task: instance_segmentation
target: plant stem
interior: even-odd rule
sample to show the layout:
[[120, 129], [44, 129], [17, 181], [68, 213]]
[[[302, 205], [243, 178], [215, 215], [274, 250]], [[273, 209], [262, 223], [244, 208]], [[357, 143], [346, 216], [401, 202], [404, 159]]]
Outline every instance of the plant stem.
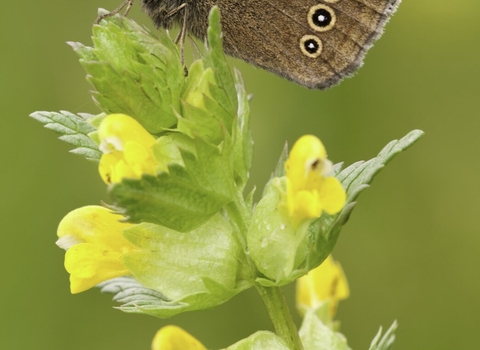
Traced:
[[256, 288], [262, 298], [275, 329], [276, 334], [283, 339], [288, 346], [293, 350], [302, 350], [303, 347], [299, 337], [297, 329], [294, 323], [282, 291], [280, 287], [266, 287], [256, 284]]
[[[243, 197], [242, 192], [237, 191], [232, 202], [226, 205], [226, 210], [230, 219], [238, 228], [237, 234], [237, 238], [242, 247], [247, 248], [246, 237], [243, 235], [248, 231], [249, 223], [250, 225], [251, 208], [247, 208], [247, 206]], [[254, 271], [253, 263], [251, 263], [252, 267], [253, 267], [252, 271]]]

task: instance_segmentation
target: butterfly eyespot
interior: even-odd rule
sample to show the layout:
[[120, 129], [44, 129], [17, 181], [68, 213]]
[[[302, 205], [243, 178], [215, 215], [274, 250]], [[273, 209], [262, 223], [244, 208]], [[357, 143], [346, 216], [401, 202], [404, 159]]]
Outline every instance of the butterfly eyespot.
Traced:
[[317, 36], [311, 35], [304, 35], [300, 40], [300, 48], [303, 54], [311, 58], [317, 58], [321, 54], [323, 47], [322, 42]]
[[324, 32], [332, 29], [335, 24], [336, 20], [336, 16], [334, 10], [328, 6], [321, 4], [319, 4], [311, 7], [308, 13], [308, 22], [311, 28], [315, 30], [315, 31]]

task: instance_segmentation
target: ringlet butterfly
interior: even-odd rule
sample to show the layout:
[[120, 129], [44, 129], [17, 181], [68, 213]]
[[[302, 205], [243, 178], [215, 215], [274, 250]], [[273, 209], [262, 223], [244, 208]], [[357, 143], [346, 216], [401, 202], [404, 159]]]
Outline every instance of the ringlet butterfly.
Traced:
[[[224, 49], [227, 54], [279, 75], [309, 88], [325, 89], [337, 84], [344, 78], [352, 75], [362, 64], [367, 51], [382, 34], [385, 25], [396, 10], [401, 0], [141, 0], [143, 8], [157, 27], [168, 29], [177, 24], [181, 25], [189, 33], [203, 40], [206, 34], [209, 10], [216, 4], [219, 8], [222, 16], [221, 21], [224, 38]], [[133, 0], [126, 0], [122, 5], [132, 5]]]

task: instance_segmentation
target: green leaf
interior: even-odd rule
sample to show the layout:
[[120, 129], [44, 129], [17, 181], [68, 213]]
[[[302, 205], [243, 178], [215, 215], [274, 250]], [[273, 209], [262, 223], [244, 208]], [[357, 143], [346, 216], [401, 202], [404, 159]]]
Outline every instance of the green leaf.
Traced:
[[237, 112], [238, 106], [235, 84], [230, 68], [223, 50], [221, 34], [220, 16], [219, 7], [215, 6], [210, 10], [209, 21], [209, 25], [207, 33], [209, 49], [205, 55], [205, 65], [212, 68], [214, 72], [217, 84], [223, 91], [218, 93], [218, 95], [223, 94], [225, 98], [221, 99], [219, 95], [214, 98], [224, 102], [224, 107], [232, 116]]
[[336, 332], [330, 327], [323, 323], [317, 315], [315, 310], [308, 310], [303, 320], [299, 333], [301, 340], [305, 350], [349, 350], [346, 338], [340, 333]]
[[[102, 287], [101, 291], [115, 294], [114, 300], [122, 305], [116, 308], [126, 313], [145, 314], [161, 318], [168, 318], [181, 313], [209, 308], [222, 304], [242, 290], [237, 290], [233, 291], [225, 289], [220, 293], [222, 297], [220, 298], [215, 295], [208, 292], [195, 294], [178, 301], [172, 301], [167, 299], [161, 293], [143, 286], [134, 279], [127, 277], [117, 278], [99, 284], [98, 287]], [[206, 279], [205, 283], [208, 287], [218, 291], [225, 287], [220, 285]]]
[[113, 300], [121, 304], [117, 309], [129, 313], [149, 314], [149, 310], [164, 310], [164, 318], [170, 317], [185, 310], [186, 305], [179, 303], [173, 303], [159, 292], [152, 289], [147, 288], [143, 286], [134, 279], [130, 277], [121, 277], [106, 281], [98, 285], [102, 292], [115, 294]]
[[172, 133], [159, 137], [153, 147], [153, 151], [156, 161], [160, 164], [159, 169], [168, 169], [168, 166], [175, 164], [185, 167], [182, 156], [182, 152], [195, 153], [195, 148], [194, 141], [189, 137], [182, 133], [170, 132]]
[[[216, 117], [214, 108], [208, 109], [199, 108], [185, 102], [182, 102], [182, 110], [184, 118], [179, 119], [178, 128], [180, 131], [188, 135], [192, 138], [200, 137], [215, 145], [219, 145], [225, 138], [227, 132], [222, 123]], [[210, 100], [212, 105], [216, 105], [215, 101], [211, 100], [206, 96], [203, 96], [204, 101]]]
[[242, 190], [248, 180], [252, 161], [253, 149], [253, 141], [250, 129], [250, 110], [248, 98], [241, 73], [235, 69], [235, 87], [237, 92], [238, 106], [238, 117], [235, 131], [233, 136], [234, 140], [234, 169], [237, 179], [237, 185]]
[[276, 166], [273, 176], [276, 177], [282, 177], [286, 175], [285, 166], [285, 162], [287, 161], [289, 153], [288, 142], [286, 142], [283, 149]]
[[[230, 102], [226, 100], [225, 87], [221, 85], [210, 83], [208, 89], [211, 96], [210, 101], [214, 100], [215, 105], [209, 104], [209, 100], [205, 100], [205, 106], [208, 111], [212, 108], [215, 108], [216, 119], [217, 119], [224, 125], [227, 130], [232, 130], [233, 123], [236, 118], [237, 110], [230, 110], [229, 105]], [[234, 99], [236, 102], [237, 96], [236, 91], [234, 91], [234, 96], [228, 96], [229, 99]]]
[[61, 111], [60, 113], [54, 112], [39, 111], [31, 114], [30, 116], [44, 125], [44, 127], [62, 135], [59, 139], [75, 147], [71, 152], [82, 156], [91, 161], [98, 162], [102, 154], [97, 145], [88, 135], [96, 130], [93, 126], [89, 124], [85, 117], [76, 115], [66, 111]]
[[162, 173], [157, 176], [144, 175], [140, 180], [125, 179], [121, 183], [110, 186], [110, 193], [115, 201], [115, 205], [122, 208], [118, 211], [127, 217], [128, 221], [135, 223], [148, 222], [164, 226], [182, 232], [187, 232], [206, 222], [226, 204], [232, 201], [233, 195], [233, 176], [228, 151], [220, 153], [219, 148], [197, 139], [195, 143], [196, 154], [181, 150], [184, 167], [177, 164], [170, 165], [168, 173]]
[[[228, 220], [217, 214], [206, 223], [193, 231], [186, 233], [182, 233], [162, 226], [150, 224], [142, 224], [133, 226], [123, 231], [124, 237], [139, 249], [124, 255], [122, 259], [125, 265], [136, 280], [146, 287], [159, 291], [174, 303], [194, 295], [205, 294], [210, 294], [217, 299], [223, 299], [224, 290], [228, 291], [225, 296], [227, 298], [231, 297], [231, 292], [237, 290], [237, 275], [240, 261], [239, 256], [242, 252], [241, 247], [235, 239], [232, 232], [233, 229]], [[242, 281], [238, 281], [242, 285], [246, 284]]]
[[347, 193], [347, 201], [344, 208], [339, 214], [333, 215], [324, 214], [311, 225], [310, 229], [314, 243], [308, 257], [306, 268], [307, 271], [321, 264], [326, 257], [330, 254], [335, 245], [342, 227], [347, 222], [356, 203], [356, 199], [361, 192], [368, 187], [373, 179], [383, 167], [397, 155], [411, 146], [424, 134], [422, 130], [414, 130], [401, 139], [392, 141], [383, 148], [377, 157], [373, 158], [368, 161], [355, 163], [341, 171], [341, 165], [335, 167], [334, 170], [336, 176], [341, 182]]
[[381, 326], [377, 334], [374, 339], [373, 339], [371, 344], [369, 350], [388, 350], [392, 349], [394, 341], [395, 341], [395, 335], [394, 333], [398, 325], [396, 321], [393, 322], [393, 323], [383, 336], [382, 335], [382, 328]]
[[265, 331], [259, 331], [246, 338], [228, 347], [224, 350], [283, 350], [289, 350], [289, 348], [281, 338], [275, 334], [271, 332]]
[[80, 57], [81, 62], [87, 73], [87, 79], [95, 88], [93, 96], [99, 107], [106, 113], [121, 113], [129, 115], [137, 120], [152, 134], [158, 134], [175, 125], [177, 121], [176, 112], [180, 110], [180, 96], [185, 80], [183, 67], [180, 61], [178, 49], [166, 33], [161, 32], [159, 39], [154, 38], [152, 34], [131, 20], [121, 16], [116, 16], [102, 21], [100, 25], [94, 26], [93, 35], [94, 48], [90, 48], [78, 43], [69, 43]]

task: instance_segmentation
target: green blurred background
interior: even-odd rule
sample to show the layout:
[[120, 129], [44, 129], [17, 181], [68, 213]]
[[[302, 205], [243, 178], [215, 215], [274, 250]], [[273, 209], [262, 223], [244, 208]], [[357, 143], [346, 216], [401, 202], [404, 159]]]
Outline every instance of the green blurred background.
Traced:
[[[293, 141], [304, 133], [315, 133], [323, 140], [333, 161], [352, 162], [373, 157], [389, 141], [400, 137], [416, 127], [427, 133], [415, 146], [389, 164], [360, 198], [359, 205], [342, 233], [333, 255], [343, 264], [351, 289], [351, 297], [340, 305], [338, 316], [352, 349], [366, 349], [380, 325], [389, 326], [395, 318], [400, 323], [395, 349], [480, 349], [480, 278], [480, 217], [478, 199], [480, 192], [480, 29], [478, 1], [404, 0], [383, 37], [367, 55], [366, 64], [355, 77], [326, 92], [311, 91], [235, 60], [230, 61], [243, 72], [248, 92], [255, 94], [251, 104], [255, 154], [251, 182], [261, 189], [274, 167], [285, 140]], [[113, 309], [110, 295], [101, 295], [97, 289], [73, 296], [69, 294], [68, 277], [63, 268], [63, 252], [54, 245], [57, 224], [64, 215], [75, 208], [109, 199], [94, 165], [67, 152], [69, 148], [27, 115], [36, 110], [83, 112], [97, 113], [88, 93], [89, 87], [75, 55], [65, 42], [78, 41], [88, 44], [97, 7], [115, 8], [121, 0], [83, 1], [48, 0], [44, 1], [4, 1], [0, 15], [1, 52], [0, 56], [2, 127], [1, 236], [0, 349], [32, 349], [149, 349], [152, 336], [160, 326], [171, 323], [184, 327], [211, 348], [224, 347], [260, 329], [272, 329], [259, 297], [252, 291], [247, 291], [214, 310], [183, 314], [167, 321], [139, 315], [128, 315]], [[151, 25], [137, 2], [130, 16], [141, 23]], [[294, 301], [291, 285], [286, 291], [289, 300]]]

